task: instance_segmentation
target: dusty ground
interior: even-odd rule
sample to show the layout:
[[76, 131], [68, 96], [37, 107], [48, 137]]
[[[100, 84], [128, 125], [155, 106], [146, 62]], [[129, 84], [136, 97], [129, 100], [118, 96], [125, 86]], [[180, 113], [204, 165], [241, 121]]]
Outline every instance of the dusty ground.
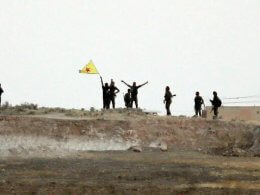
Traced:
[[171, 151], [164, 153], [158, 151], [150, 151], [148, 150], [141, 153], [134, 153], [130, 151], [96, 152], [86, 152], [81, 154], [76, 157], [58, 158], [40, 158], [1, 160], [0, 163], [1, 170], [0, 181], [0, 188], [1, 194], [19, 193], [38, 194], [139, 194], [170, 194], [174, 192], [181, 194], [198, 194], [202, 193], [213, 194], [260, 194], [260, 158], [246, 158], [220, 157], [205, 155], [199, 153], [178, 151]]
[[[0, 117], [0, 194], [117, 194], [199, 194], [260, 194], [260, 127], [256, 124], [246, 122], [194, 119], [183, 117], [160, 117], [138, 112], [121, 111], [117, 112], [92, 112], [78, 111], [69, 113], [51, 113], [8, 115], [3, 113]], [[138, 146], [142, 151], [137, 153], [127, 149], [132, 146]], [[167, 151], [161, 152], [162, 146], [166, 147]]]

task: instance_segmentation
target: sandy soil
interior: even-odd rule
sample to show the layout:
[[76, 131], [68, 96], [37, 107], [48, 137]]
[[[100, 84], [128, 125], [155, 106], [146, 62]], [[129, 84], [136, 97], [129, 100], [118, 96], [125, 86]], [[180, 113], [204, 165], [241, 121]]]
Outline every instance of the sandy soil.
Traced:
[[0, 188], [1, 194], [17, 193], [22, 194], [26, 193], [31, 194], [172, 194], [172, 193], [185, 194], [260, 194], [260, 158], [246, 158], [224, 157], [205, 155], [200, 153], [184, 151], [174, 151], [162, 152], [158, 150], [147, 149], [141, 153], [134, 153], [130, 151], [83, 152], [79, 154], [65, 158], [41, 158], [19, 159], [8, 159], [0, 161]]
[[[16, 116], [4, 115], [0, 116], [0, 194], [138, 194], [260, 194], [260, 127], [255, 123], [196, 119], [181, 117], [166, 117], [152, 116], [144, 114], [127, 112], [128, 113], [97, 113], [91, 116], [77, 117], [54, 113], [43, 115], [25, 115]], [[126, 149], [135, 146], [140, 148], [142, 152], [135, 152]], [[162, 145], [166, 151], [162, 152]]]

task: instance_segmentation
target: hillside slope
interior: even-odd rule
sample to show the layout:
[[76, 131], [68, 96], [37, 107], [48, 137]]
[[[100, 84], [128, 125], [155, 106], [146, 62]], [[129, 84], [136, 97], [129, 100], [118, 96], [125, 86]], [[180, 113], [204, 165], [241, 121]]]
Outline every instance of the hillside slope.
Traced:
[[162, 145], [167, 145], [168, 149], [174, 148], [175, 149], [198, 151], [205, 153], [230, 156], [260, 156], [260, 127], [253, 124], [232, 121], [209, 120], [193, 118], [177, 117], [166, 117], [154, 116], [128, 112], [130, 113], [104, 113], [89, 117], [67, 117], [61, 114], [54, 114], [34, 116], [16, 116], [4, 115], [0, 116], [0, 137], [2, 145], [0, 150], [7, 155], [15, 151], [17, 153], [30, 149], [32, 154], [33, 151], [42, 150], [46, 152], [56, 150], [72, 151], [101, 150], [125, 150], [132, 146], [138, 145], [142, 147], [159, 147]]
[[[88, 113], [84, 111], [75, 111], [67, 113], [58, 113], [54, 112], [33, 114], [29, 110], [28, 114], [10, 115], [0, 115], [0, 194], [120, 194], [260, 194], [260, 144], [260, 126], [243, 122], [199, 119], [180, 117], [162, 117], [134, 111], [120, 111], [96, 112]], [[140, 152], [135, 152], [126, 149], [136, 145]]]

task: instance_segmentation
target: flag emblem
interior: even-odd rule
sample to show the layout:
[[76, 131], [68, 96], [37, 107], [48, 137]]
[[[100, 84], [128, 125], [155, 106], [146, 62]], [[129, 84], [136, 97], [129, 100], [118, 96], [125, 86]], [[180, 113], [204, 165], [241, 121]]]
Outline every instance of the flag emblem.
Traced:
[[80, 71], [79, 69], [79, 73], [94, 74], [99, 74], [99, 73], [92, 60], [90, 60], [88, 64], [84, 66]]

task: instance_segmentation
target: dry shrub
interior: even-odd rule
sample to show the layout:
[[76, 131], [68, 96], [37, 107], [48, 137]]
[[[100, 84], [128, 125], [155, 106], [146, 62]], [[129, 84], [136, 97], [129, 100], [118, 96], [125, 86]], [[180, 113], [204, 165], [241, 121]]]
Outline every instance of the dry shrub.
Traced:
[[12, 105], [7, 101], [6, 101], [2, 104], [1, 109], [4, 110], [12, 108]]
[[38, 105], [36, 104], [30, 103], [24, 102], [26, 103], [22, 103], [21, 105], [17, 105], [14, 107], [18, 110], [19, 110], [23, 111], [27, 109], [30, 110], [37, 110], [38, 109]]

